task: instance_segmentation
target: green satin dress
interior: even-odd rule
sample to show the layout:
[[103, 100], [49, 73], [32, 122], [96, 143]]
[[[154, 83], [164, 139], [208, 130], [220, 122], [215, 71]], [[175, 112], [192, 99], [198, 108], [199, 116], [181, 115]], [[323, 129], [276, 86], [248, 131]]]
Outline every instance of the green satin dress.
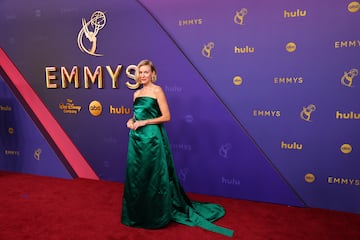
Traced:
[[[175, 170], [168, 139], [165, 129], [162, 124], [155, 124], [153, 125], [147, 125], [136, 130], [130, 130], [128, 148], [128, 157], [123, 199], [121, 222], [126, 225], [136, 227], [152, 229], [161, 228], [165, 226], [171, 221], [176, 222], [190, 226], [198, 226], [208, 230], [228, 236], [233, 236], [233, 231], [216, 225], [211, 223], [224, 216], [225, 212], [222, 206], [212, 203], [203, 203], [192, 201], [188, 198], [178, 180]], [[162, 114], [156, 99], [149, 97], [139, 97], [135, 99], [133, 108], [135, 120], [144, 120], [158, 117]]]

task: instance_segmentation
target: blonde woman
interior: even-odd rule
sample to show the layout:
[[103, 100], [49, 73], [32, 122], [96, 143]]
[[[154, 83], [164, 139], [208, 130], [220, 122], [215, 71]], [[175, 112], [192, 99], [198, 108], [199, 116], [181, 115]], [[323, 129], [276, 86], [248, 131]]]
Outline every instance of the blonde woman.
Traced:
[[152, 62], [148, 60], [143, 60], [137, 65], [136, 76], [136, 81], [140, 84], [141, 88], [134, 92], [133, 101], [133, 117], [127, 121], [127, 126], [130, 130], [128, 148], [128, 155], [126, 175], [124, 190], [121, 220], [123, 224], [134, 227], [153, 229], [165, 227], [171, 221], [191, 226], [196, 226], [232, 237], [233, 231], [216, 225], [212, 223], [225, 215], [225, 211], [221, 205], [210, 203], [201, 203], [192, 201], [188, 198], [178, 180], [175, 169], [167, 135], [163, 123], [170, 121], [171, 117], [167, 101], [164, 92], [160, 86], [155, 84], [156, 78], [156, 70]]

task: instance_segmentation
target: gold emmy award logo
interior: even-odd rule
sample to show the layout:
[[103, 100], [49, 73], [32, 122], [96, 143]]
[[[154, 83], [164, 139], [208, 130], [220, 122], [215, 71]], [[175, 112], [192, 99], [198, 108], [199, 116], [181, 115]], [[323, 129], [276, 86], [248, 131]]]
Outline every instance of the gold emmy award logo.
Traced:
[[300, 114], [300, 118], [308, 122], [311, 122], [311, 120], [310, 120], [312, 112], [314, 112], [316, 110], [316, 106], [313, 104], [308, 105], [307, 107], [303, 107], [303, 108]]
[[[90, 20], [87, 23], [85, 18], [82, 18], [82, 27], [78, 35], [77, 42], [78, 42], [78, 46], [81, 51], [93, 56], [103, 56], [102, 54], [98, 54], [96, 53], [97, 43], [97, 35], [101, 29], [105, 26], [106, 22], [106, 17], [104, 12], [99, 11], [95, 11], [91, 16]], [[86, 38], [91, 44], [91, 48], [87, 49], [84, 45], [83, 40], [84, 34]]]
[[356, 1], [354, 1], [348, 4], [348, 11], [352, 13], [355, 13], [359, 11], [360, 7], [360, 3]]
[[352, 87], [354, 77], [358, 75], [359, 74], [359, 70], [357, 69], [352, 69], [348, 72], [344, 72], [344, 74], [341, 79], [341, 84], [348, 87]]
[[8, 129], [8, 133], [12, 135], [12, 133], [13, 135], [15, 131], [14, 128], [10, 127]]
[[100, 115], [102, 112], [102, 106], [100, 102], [95, 100], [93, 101], [89, 104], [89, 110], [90, 114], [96, 117]]
[[42, 151], [40, 148], [34, 151], [34, 158], [39, 161], [40, 160], [40, 156]]
[[207, 58], [210, 58], [211, 56], [211, 52], [212, 50], [215, 46], [216, 45], [212, 42], [208, 42], [210, 43], [205, 44], [203, 48], [202, 49], [202, 55]]
[[245, 8], [240, 9], [242, 10], [236, 11], [236, 13], [234, 17], [234, 23], [238, 24], [239, 25], [243, 25], [244, 23], [244, 16], [247, 15], [247, 9]]
[[218, 152], [220, 156], [224, 158], [228, 158], [228, 154], [229, 152], [232, 148], [232, 147], [231, 143], [225, 143], [227, 144], [222, 144], [221, 147], [220, 147]]

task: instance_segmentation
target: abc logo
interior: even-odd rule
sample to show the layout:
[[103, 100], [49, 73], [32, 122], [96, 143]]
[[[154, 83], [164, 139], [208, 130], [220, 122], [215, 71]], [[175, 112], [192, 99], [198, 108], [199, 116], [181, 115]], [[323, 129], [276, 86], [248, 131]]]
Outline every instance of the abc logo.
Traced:
[[356, 1], [352, 1], [354, 2], [349, 3], [348, 7], [348, 11], [352, 13], [358, 12], [360, 8], [360, 3]]
[[102, 112], [102, 106], [100, 102], [95, 100], [91, 102], [90, 101], [89, 107], [89, 111], [91, 115], [95, 116], [99, 116]]
[[340, 148], [341, 152], [345, 154], [349, 154], [352, 150], [352, 146], [349, 144], [343, 144]]
[[235, 76], [233, 79], [233, 84], [236, 85], [241, 85], [243, 81], [241, 77], [239, 76]]
[[296, 44], [293, 42], [289, 42], [286, 46], [286, 51], [290, 52], [294, 52], [296, 49]]
[[304, 178], [307, 183], [311, 183], [315, 181], [315, 176], [313, 174], [309, 173], [307, 174], [306, 174]]

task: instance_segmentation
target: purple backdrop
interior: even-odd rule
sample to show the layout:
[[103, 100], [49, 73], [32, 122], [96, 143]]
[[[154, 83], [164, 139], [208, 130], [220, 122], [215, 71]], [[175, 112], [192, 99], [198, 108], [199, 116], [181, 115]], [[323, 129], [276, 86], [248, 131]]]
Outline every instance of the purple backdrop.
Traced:
[[[2, 47], [96, 173], [100, 179], [123, 182], [125, 171], [128, 130], [124, 124], [131, 114], [132, 90], [125, 85], [127, 81], [134, 82], [126, 75], [126, 69], [145, 57], [154, 61], [158, 71], [158, 83], [166, 91], [173, 120], [166, 125], [170, 140], [178, 175], [186, 191], [298, 206], [318, 207], [353, 212], [360, 212], [359, 135], [359, 72], [360, 34], [352, 26], [359, 21], [359, 2], [330, 0], [326, 5], [308, 0], [275, 4], [265, 0], [249, 1], [167, 1], [163, 0], [119, 1], [61, 1], [45, 2], [38, 0], [27, 3], [5, 0], [0, 3], [0, 25], [3, 30], [0, 39]], [[32, 107], [24, 105], [25, 112], [16, 98], [17, 93], [8, 89], [12, 80], [3, 76], [0, 87], [6, 98], [1, 97], [2, 110], [11, 105], [12, 111], [1, 110], [2, 151], [0, 155], [1, 169], [62, 177], [69, 177], [74, 174], [60, 154], [53, 150], [47, 136], [28, 115]], [[73, 82], [63, 89], [61, 69], [70, 74], [74, 66], [78, 67], [79, 88]], [[98, 87], [99, 78], [86, 89], [85, 82], [87, 66], [93, 74], [97, 68], [102, 71], [103, 87]], [[103, 110], [99, 116], [93, 116], [89, 108], [94, 100], [101, 103]], [[113, 72], [120, 64], [122, 68], [119, 74], [117, 87], [113, 89], [109, 66]], [[95, 33], [97, 39], [95, 51], [91, 51], [92, 44], [85, 35], [86, 29]], [[43, 149], [47, 159], [33, 160], [33, 149]], [[12, 145], [13, 137], [8, 131], [9, 127], [21, 132], [16, 145]], [[53, 78], [50, 82], [59, 86], [51, 89], [47, 83], [46, 71], [49, 67]], [[17, 118], [27, 127], [20, 130]], [[15, 151], [16, 155], [5, 155], [9, 149]]]

